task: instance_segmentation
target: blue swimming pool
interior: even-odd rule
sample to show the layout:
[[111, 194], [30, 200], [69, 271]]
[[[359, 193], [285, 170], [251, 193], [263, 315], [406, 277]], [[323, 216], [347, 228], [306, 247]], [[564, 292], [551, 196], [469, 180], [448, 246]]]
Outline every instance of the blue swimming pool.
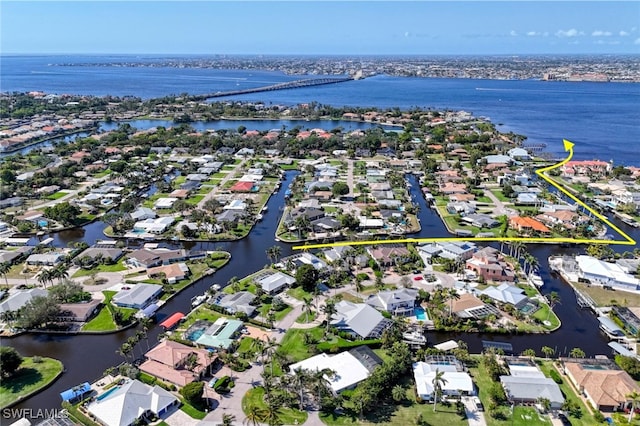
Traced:
[[105, 398], [115, 391], [119, 389], [121, 387], [119, 386], [114, 386], [106, 391], [100, 395], [95, 398], [99, 401]]
[[418, 307], [414, 308], [414, 313], [417, 320], [426, 321], [427, 319], [425, 311], [422, 307]]
[[185, 336], [188, 340], [195, 341], [199, 338], [201, 337], [205, 330], [206, 329], [197, 329]]

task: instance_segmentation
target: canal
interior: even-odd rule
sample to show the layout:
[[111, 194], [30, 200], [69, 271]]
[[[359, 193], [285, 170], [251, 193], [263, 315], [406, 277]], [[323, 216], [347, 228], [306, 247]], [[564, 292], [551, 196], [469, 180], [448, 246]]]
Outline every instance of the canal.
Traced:
[[[479, 353], [482, 349], [482, 340], [497, 340], [511, 343], [516, 354], [527, 348], [532, 348], [539, 353], [542, 346], [554, 347], [558, 355], [567, 355], [572, 348], [579, 347], [589, 356], [612, 353], [607, 345], [608, 341], [600, 331], [595, 315], [578, 307], [571, 287], [559, 278], [549, 274], [548, 257], [552, 255], [578, 253], [580, 248], [563, 248], [556, 245], [528, 245], [527, 250], [539, 259], [540, 273], [545, 283], [542, 291], [545, 295], [555, 290], [561, 296], [561, 303], [554, 308], [562, 323], [562, 328], [550, 334], [538, 335], [493, 335], [431, 332], [428, 336], [430, 343], [435, 344], [449, 339], [464, 340], [468, 345], [471, 352]], [[63, 336], [38, 333], [31, 333], [3, 340], [3, 345], [11, 345], [24, 355], [35, 355], [48, 356], [59, 359], [65, 364], [66, 372], [50, 388], [17, 405], [16, 408], [44, 409], [60, 407], [61, 399], [59, 393], [80, 383], [99, 378], [106, 369], [122, 362], [122, 358], [116, 352], [123, 342], [136, 332], [136, 328], [106, 335], [85, 335]], [[183, 248], [200, 250], [225, 250], [233, 254], [230, 262], [218, 272], [197, 282], [166, 303], [158, 313], [158, 322], [177, 311], [187, 313], [191, 307], [191, 298], [202, 293], [216, 282], [223, 286], [234, 276], [242, 277], [260, 269], [269, 263], [265, 249], [278, 244], [282, 249], [282, 257], [292, 254], [291, 245], [277, 242], [274, 237], [284, 203], [284, 193], [298, 172], [288, 171], [279, 190], [269, 198], [263, 220], [255, 225], [248, 238], [233, 242], [183, 243]], [[449, 236], [437, 213], [427, 205], [416, 176], [408, 175], [409, 189], [413, 202], [418, 205], [421, 231], [410, 236], [418, 238]], [[85, 241], [90, 244], [105, 237], [102, 232], [105, 226], [102, 222], [96, 222], [79, 229], [52, 234], [55, 246], [65, 246], [72, 241]], [[148, 331], [149, 341], [152, 345], [162, 330], [156, 326]], [[637, 230], [620, 225], [635, 238], [640, 238]], [[139, 355], [146, 345], [144, 339], [133, 352]], [[168, 248], [177, 244], [163, 243]]]

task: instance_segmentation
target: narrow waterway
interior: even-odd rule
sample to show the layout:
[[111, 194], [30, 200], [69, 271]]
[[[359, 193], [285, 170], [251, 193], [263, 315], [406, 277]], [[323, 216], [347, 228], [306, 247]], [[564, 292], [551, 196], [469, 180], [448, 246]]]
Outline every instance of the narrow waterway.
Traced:
[[[431, 343], [438, 343], [449, 339], [464, 340], [472, 352], [481, 352], [483, 340], [505, 341], [512, 344], [516, 353], [531, 347], [540, 353], [541, 346], [554, 347], [559, 355], [565, 355], [574, 347], [581, 347], [588, 356], [612, 353], [607, 346], [607, 340], [599, 330], [595, 316], [588, 311], [578, 308], [572, 289], [559, 278], [549, 275], [547, 258], [551, 255], [578, 252], [580, 248], [562, 248], [556, 245], [528, 245], [527, 250], [537, 257], [540, 263], [540, 273], [545, 282], [543, 293], [558, 291], [562, 302], [555, 309], [562, 322], [562, 327], [554, 333], [543, 335], [489, 335], [458, 333], [429, 333], [428, 337]], [[43, 334], [28, 334], [3, 340], [2, 344], [14, 346], [23, 355], [50, 356], [61, 360], [66, 366], [66, 373], [47, 390], [17, 405], [16, 408], [59, 408], [61, 401], [59, 393], [77, 384], [99, 378], [106, 369], [123, 361], [116, 352], [122, 343], [137, 330], [133, 329], [123, 332], [100, 336], [90, 335], [63, 336]], [[235, 242], [186, 243], [182, 246], [188, 249], [205, 250], [223, 249], [232, 253], [231, 261], [223, 268], [212, 276], [203, 279], [185, 290], [162, 307], [158, 314], [158, 322], [177, 311], [186, 313], [191, 309], [191, 298], [202, 293], [214, 283], [224, 286], [234, 276], [243, 277], [262, 268], [267, 262], [266, 249], [277, 244], [282, 248], [282, 257], [292, 253], [291, 246], [275, 241], [275, 234], [284, 201], [284, 193], [298, 172], [287, 172], [281, 187], [269, 200], [263, 219], [253, 229], [249, 237]], [[419, 206], [419, 216], [422, 229], [412, 237], [445, 237], [449, 235], [436, 212], [428, 207], [416, 176], [408, 175], [412, 200]], [[53, 234], [55, 246], [64, 246], [73, 241], [84, 241], [91, 244], [105, 236], [101, 233], [105, 225], [101, 222], [96, 222], [81, 229]], [[148, 332], [149, 342], [152, 346], [162, 330], [156, 326]], [[144, 339], [134, 351], [137, 355], [146, 350], [147, 344]], [[626, 227], [635, 239], [640, 237], [638, 230]], [[163, 243], [164, 246], [173, 247], [176, 243]]]

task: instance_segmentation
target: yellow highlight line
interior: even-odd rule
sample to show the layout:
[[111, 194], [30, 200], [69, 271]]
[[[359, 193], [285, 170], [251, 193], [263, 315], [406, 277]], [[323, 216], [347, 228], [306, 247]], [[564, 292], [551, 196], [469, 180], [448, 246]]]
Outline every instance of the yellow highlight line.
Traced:
[[636, 241], [612, 223], [604, 216], [580, 200], [544, 173], [562, 166], [571, 160], [574, 154], [573, 150], [574, 144], [564, 138], [563, 142], [565, 150], [569, 152], [568, 156], [562, 161], [556, 164], [542, 168], [536, 170], [536, 174], [567, 196], [579, 205], [583, 207], [623, 237], [623, 240], [578, 239], [570, 238], [517, 237], [475, 237], [471, 238], [453, 237], [423, 238], [388, 239], [357, 241], [344, 241], [331, 243], [315, 244], [309, 244], [293, 246], [293, 250], [302, 250], [331, 247], [387, 244], [410, 243], [425, 243], [449, 241], [460, 241], [503, 242], [519, 241], [527, 243], [564, 243], [587, 244], [620, 245], [636, 245]]

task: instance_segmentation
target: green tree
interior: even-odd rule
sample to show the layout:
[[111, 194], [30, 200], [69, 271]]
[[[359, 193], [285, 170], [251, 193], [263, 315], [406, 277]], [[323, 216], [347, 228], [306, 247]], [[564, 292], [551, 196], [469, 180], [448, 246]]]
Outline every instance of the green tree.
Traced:
[[551, 356], [555, 353], [555, 350], [552, 348], [548, 346], [544, 346], [541, 348], [541, 352], [544, 354], [545, 358], [549, 358]]
[[236, 419], [237, 418], [233, 415], [229, 414], [223, 414], [222, 422], [217, 424], [217, 426], [233, 426], [234, 422]]
[[203, 396], [204, 382], [193, 382], [186, 385], [180, 390], [180, 394], [184, 397], [187, 402], [192, 405], [197, 407], [203, 405]]
[[403, 386], [399, 384], [396, 384], [392, 389], [392, 390], [391, 394], [394, 401], [399, 403], [406, 399], [406, 392]]
[[584, 351], [580, 348], [576, 347], [570, 351], [569, 356], [572, 358], [584, 358], [586, 355]]
[[76, 206], [72, 205], [67, 202], [62, 202], [54, 206], [46, 207], [44, 210], [44, 215], [48, 218], [59, 222], [66, 226], [73, 225], [77, 220], [81, 212]]
[[310, 292], [315, 289], [318, 278], [318, 272], [313, 266], [308, 264], [304, 264], [297, 269], [295, 277], [298, 285], [302, 286], [303, 289]]
[[340, 196], [345, 195], [349, 193], [349, 188], [347, 184], [344, 182], [338, 181], [333, 184], [332, 191], [332, 193], [335, 198], [339, 198]]
[[9, 286], [7, 278], [7, 274], [10, 270], [12, 265], [8, 262], [2, 262], [4, 263], [0, 263], [0, 275], [2, 275], [5, 281], [6, 287], [9, 288]]
[[38, 296], [31, 300], [21, 309], [17, 324], [20, 328], [29, 329], [38, 328], [51, 322], [60, 312], [60, 308], [53, 298]]
[[15, 348], [8, 346], [0, 346], [0, 376], [4, 377], [8, 377], [13, 375], [19, 368], [23, 361], [22, 357]]
[[558, 293], [554, 291], [553, 291], [546, 297], [549, 308], [549, 309], [547, 317], [548, 322], [551, 312], [556, 305], [561, 304], [561, 299]]
[[630, 393], [625, 396], [630, 403], [631, 403], [630, 411], [628, 421], [629, 424], [631, 424], [635, 414], [635, 410], [637, 409], [640, 404], [640, 393], [634, 390], [634, 391]]

